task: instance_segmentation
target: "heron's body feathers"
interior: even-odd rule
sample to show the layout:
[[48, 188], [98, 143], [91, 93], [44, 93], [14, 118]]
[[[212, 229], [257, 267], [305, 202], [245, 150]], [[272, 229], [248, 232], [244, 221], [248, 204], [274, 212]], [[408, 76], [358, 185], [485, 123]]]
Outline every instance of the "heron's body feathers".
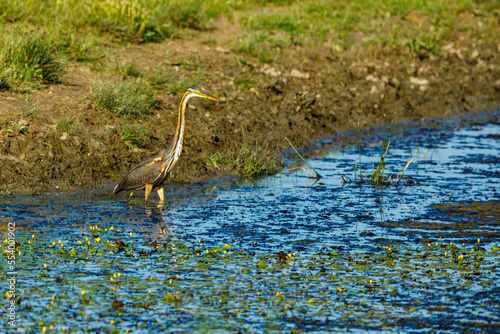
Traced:
[[165, 153], [165, 148], [148, 157], [134, 167], [128, 173], [114, 189], [115, 194], [121, 191], [135, 189], [144, 187], [147, 184], [155, 184], [158, 180], [161, 171]]

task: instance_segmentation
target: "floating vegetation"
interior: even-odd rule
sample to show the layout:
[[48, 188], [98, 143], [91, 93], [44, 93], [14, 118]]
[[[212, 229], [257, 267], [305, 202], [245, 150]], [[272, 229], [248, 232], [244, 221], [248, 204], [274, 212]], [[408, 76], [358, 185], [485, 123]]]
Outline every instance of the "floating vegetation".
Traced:
[[[487, 325], [485, 320], [497, 318], [496, 311], [484, 303], [497, 284], [498, 249], [481, 247], [480, 242], [460, 245], [446, 240], [426, 240], [422, 243], [369, 243], [361, 247], [328, 247], [316, 252], [300, 251], [297, 244], [277, 253], [255, 251], [253, 242], [218, 243], [215, 239], [208, 242], [193, 239], [175, 240], [148, 232], [134, 233], [112, 227], [90, 226], [87, 232], [69, 235], [60, 240], [47, 240], [43, 234], [25, 235], [19, 238], [18, 256], [20, 276], [18, 283], [18, 314], [24, 331], [42, 331], [44, 326], [51, 326], [60, 332], [64, 326], [69, 332], [92, 331], [104, 328], [121, 331], [134, 327], [157, 331], [174, 326], [179, 329], [201, 331], [211, 328], [225, 331], [242, 330], [249, 331], [278, 330], [287, 324], [298, 330], [336, 330], [349, 327], [380, 329], [394, 327], [410, 330], [430, 321], [436, 321], [450, 329], [459, 329], [466, 325], [451, 319], [422, 318], [421, 309], [431, 312], [458, 312], [466, 305], [481, 309], [481, 316], [474, 321], [477, 326]], [[45, 314], [44, 321], [30, 320], [34, 314]]]

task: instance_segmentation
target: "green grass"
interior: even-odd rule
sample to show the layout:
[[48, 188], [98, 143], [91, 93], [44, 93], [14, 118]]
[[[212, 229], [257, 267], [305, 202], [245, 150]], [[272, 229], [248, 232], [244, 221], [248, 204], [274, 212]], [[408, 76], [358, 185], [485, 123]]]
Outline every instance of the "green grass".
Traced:
[[253, 75], [245, 75], [235, 79], [233, 83], [245, 89], [249, 89], [256, 86], [262, 79], [261, 77]]
[[282, 163], [276, 160], [276, 156], [269, 151], [267, 145], [260, 145], [256, 144], [253, 148], [247, 144], [244, 144], [241, 148], [233, 163], [234, 166], [240, 175], [244, 178], [256, 177], [263, 175], [271, 175], [281, 171]]
[[28, 117], [34, 115], [38, 112], [39, 108], [39, 101], [37, 101], [33, 103], [31, 103], [28, 101], [23, 108], [21, 108], [20, 112], [21, 116], [26, 117]]
[[42, 84], [46, 84], [58, 82], [64, 70], [64, 65], [56, 43], [42, 34], [35, 32], [22, 32], [17, 34], [11, 33], [5, 33], [0, 36], [0, 90], [8, 90], [15, 86], [27, 86], [31, 88], [37, 88]]
[[91, 100], [97, 108], [115, 112], [119, 117], [130, 116], [134, 117], [143, 114], [149, 114], [152, 109], [157, 105], [156, 94], [148, 85], [140, 81], [135, 81], [133, 82], [123, 82], [116, 84], [111, 84], [95, 83], [92, 88], [91, 95]]
[[233, 40], [233, 44], [238, 52], [244, 54], [257, 58], [260, 62], [267, 63], [274, 61], [280, 54], [283, 47], [289, 44], [289, 42], [278, 36], [271, 36], [268, 32], [262, 31], [258, 31], [242, 35], [237, 40]]
[[66, 132], [72, 135], [75, 135], [81, 132], [81, 127], [82, 127], [78, 120], [75, 119], [70, 117], [64, 116], [57, 120], [56, 125], [57, 129], [61, 130], [62, 132]]
[[[377, 185], [385, 183], [385, 166], [384, 161], [390, 145], [390, 140], [392, 133], [396, 113], [395, 113], [392, 121], [389, 127], [385, 126], [385, 135], [384, 140], [382, 144], [382, 149], [380, 161], [377, 169], [373, 172], [370, 180], [372, 183]], [[384, 117], [385, 119], [385, 114]]]
[[225, 164], [232, 163], [232, 159], [230, 157], [224, 156], [221, 153], [217, 152], [211, 156], [207, 158], [206, 159], [206, 166], [208, 170], [211, 170], [212, 168], [219, 169], [219, 165], [223, 165]]
[[[495, 43], [498, 32], [495, 15], [500, 6], [493, 1], [449, 0], [438, 1], [406, 0], [385, 0], [377, 2], [367, 0], [341, 1], [320, 0], [316, 1], [282, 0], [269, 1], [259, 0], [237, 0], [228, 2], [223, 0], [106, 0], [31, 0], [27, 1], [1, 0], [0, 11], [0, 91], [28, 88], [41, 88], [42, 84], [58, 82], [64, 69], [63, 59], [92, 63], [97, 69], [99, 59], [106, 57], [106, 50], [113, 44], [160, 42], [170, 38], [199, 36], [198, 31], [205, 31], [202, 42], [211, 45], [219, 44], [210, 33], [218, 16], [225, 15], [233, 23], [240, 26], [241, 32], [229, 42], [237, 53], [252, 57], [263, 63], [273, 62], [296, 46], [326, 45], [334, 52], [340, 52], [352, 46], [365, 45], [375, 50], [382, 45], [393, 48], [408, 47], [420, 56], [424, 54], [440, 55], [443, 43], [453, 42], [453, 33], [457, 31], [467, 32], [476, 37]], [[143, 76], [152, 86], [174, 93], [184, 89], [187, 81], [192, 80], [194, 69], [203, 73], [196, 73], [203, 81], [207, 76], [196, 60], [182, 62], [181, 68], [190, 75], [174, 75], [160, 72], [142, 73], [132, 67], [124, 69], [126, 75], [137, 78]], [[461, 13], [482, 13], [480, 16], [473, 14], [463, 22], [458, 18]]]
[[145, 147], [149, 140], [149, 138], [146, 132], [142, 126], [138, 124], [132, 124], [130, 125], [126, 125], [122, 126], [121, 134], [122, 133], [121, 139], [126, 142], [128, 142], [132, 145], [136, 147], [141, 148]]
[[270, 153], [267, 145], [259, 145], [251, 146], [245, 143], [244, 143], [236, 156], [227, 156], [217, 152], [206, 159], [206, 166], [208, 170], [219, 169], [219, 165], [232, 164], [233, 168], [237, 171], [240, 176], [246, 179], [265, 175], [271, 175], [280, 172], [282, 167], [282, 162], [277, 160], [276, 155]]
[[11, 126], [5, 129], [6, 134], [9, 136], [17, 136], [27, 134], [29, 125], [27, 122], [22, 119], [17, 122], [12, 122]]

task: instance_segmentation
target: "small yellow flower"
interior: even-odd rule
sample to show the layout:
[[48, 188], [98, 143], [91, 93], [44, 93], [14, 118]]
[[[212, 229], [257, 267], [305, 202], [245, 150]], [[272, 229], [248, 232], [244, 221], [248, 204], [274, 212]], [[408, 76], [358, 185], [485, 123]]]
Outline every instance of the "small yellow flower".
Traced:
[[85, 290], [82, 290], [81, 294], [82, 296], [82, 298], [85, 294]]
[[372, 283], [372, 279], [370, 279], [369, 282], [370, 286]]
[[114, 282], [114, 281], [113, 277], [110, 277], [110, 281], [113, 282]]
[[480, 242], [480, 238], [478, 238], [477, 241], [478, 245]]
[[278, 297], [279, 296], [279, 292], [277, 290], [276, 292], [276, 297]]
[[66, 329], [63, 325], [62, 330], [64, 332], [66, 332]]
[[52, 296], [52, 301], [54, 301], [55, 297], [56, 296]]
[[121, 273], [119, 272], [118, 274], [118, 278], [121, 278]]
[[33, 233], [32, 235], [32, 239], [34, 239], [35, 235]]
[[30, 241], [29, 239], [28, 244], [31, 244], [31, 240]]
[[260, 296], [260, 292], [258, 290], [257, 295]]
[[47, 330], [45, 326], [43, 326], [42, 329], [43, 333], [46, 333], [46, 329]]
[[438, 242], [436, 242], [435, 244], [436, 248], [438, 246]]
[[113, 287], [113, 292], [115, 292], [116, 288], [117, 287]]
[[130, 237], [133, 237], [133, 233], [131, 231], [130, 233]]
[[88, 242], [88, 237], [86, 237], [86, 242]]
[[81, 246], [82, 244], [82, 242], [80, 240], [78, 241]]
[[114, 229], [113, 225], [112, 227], [111, 225], [110, 230], [113, 231]]
[[114, 325], [114, 320], [111, 320], [111, 325]]
[[151, 294], [152, 293], [151, 290], [148, 290], [148, 293]]
[[447, 257], [447, 252], [445, 252], [444, 256]]
[[97, 241], [95, 242], [100, 242], [101, 241], [100, 237], [99, 237], [95, 239]]
[[52, 332], [53, 328], [53, 325], [50, 325], [50, 329]]
[[44, 265], [44, 269], [47, 269], [47, 265], [45, 263]]
[[428, 243], [428, 247], [431, 247], [431, 245], [432, 244]]

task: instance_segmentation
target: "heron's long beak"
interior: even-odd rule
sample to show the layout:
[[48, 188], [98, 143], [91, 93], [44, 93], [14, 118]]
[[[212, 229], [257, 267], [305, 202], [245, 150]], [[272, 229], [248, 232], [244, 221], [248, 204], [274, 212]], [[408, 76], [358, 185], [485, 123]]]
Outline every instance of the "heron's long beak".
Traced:
[[205, 98], [216, 101], [219, 101], [219, 99], [213, 96], [209, 95], [205, 93], [201, 93], [200, 95], [199, 93], [199, 96]]

